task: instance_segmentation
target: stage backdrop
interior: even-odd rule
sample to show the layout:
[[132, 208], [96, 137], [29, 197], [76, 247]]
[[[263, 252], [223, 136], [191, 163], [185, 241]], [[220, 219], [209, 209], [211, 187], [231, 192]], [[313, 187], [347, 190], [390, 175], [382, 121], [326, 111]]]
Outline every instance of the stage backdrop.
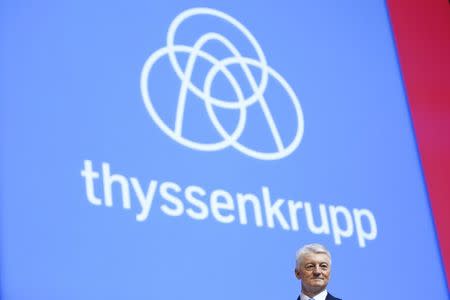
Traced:
[[294, 278], [295, 252], [304, 243], [321, 242], [333, 252], [330, 292], [345, 299], [378, 299], [381, 294], [398, 299], [444, 299], [448, 296], [407, 104], [385, 2], [298, 3], [223, 1], [47, 2], [3, 1], [0, 12], [0, 71], [1, 121], [0, 184], [1, 206], [0, 265], [1, 299], [296, 299], [300, 283]]

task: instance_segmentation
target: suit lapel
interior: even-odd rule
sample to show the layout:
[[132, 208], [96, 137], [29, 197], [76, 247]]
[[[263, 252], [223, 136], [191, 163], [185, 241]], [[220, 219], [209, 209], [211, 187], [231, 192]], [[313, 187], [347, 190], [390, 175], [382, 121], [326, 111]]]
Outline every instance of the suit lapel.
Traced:
[[328, 292], [326, 298], [324, 299], [329, 300], [335, 300], [337, 299]]

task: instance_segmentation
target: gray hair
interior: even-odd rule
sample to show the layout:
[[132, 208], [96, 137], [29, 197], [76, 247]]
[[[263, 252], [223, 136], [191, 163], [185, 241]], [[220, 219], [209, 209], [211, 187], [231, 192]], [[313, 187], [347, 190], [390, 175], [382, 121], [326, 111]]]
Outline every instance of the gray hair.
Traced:
[[331, 266], [331, 255], [330, 253], [325, 246], [322, 245], [317, 243], [312, 243], [314, 244], [309, 244], [305, 245], [296, 252], [296, 268], [299, 266], [303, 258], [306, 254], [312, 254], [310, 253], [317, 254], [325, 254], [329, 257], [330, 263]]

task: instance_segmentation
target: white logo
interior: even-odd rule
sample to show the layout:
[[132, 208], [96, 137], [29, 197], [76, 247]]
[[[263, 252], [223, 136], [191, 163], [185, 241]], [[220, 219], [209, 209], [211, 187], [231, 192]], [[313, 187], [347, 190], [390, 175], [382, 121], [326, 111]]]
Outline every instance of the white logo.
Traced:
[[[146, 61], [142, 70], [140, 86], [145, 105], [154, 122], [169, 136], [182, 145], [201, 151], [214, 151], [223, 149], [230, 146], [251, 157], [263, 160], [274, 160], [283, 158], [291, 154], [299, 145], [303, 135], [304, 127], [304, 122], [302, 110], [296, 94], [283, 77], [268, 65], [264, 54], [258, 42], [245, 26], [234, 18], [220, 11], [208, 8], [193, 8], [185, 11], [178, 15], [170, 24], [167, 36], [167, 45], [153, 53]], [[167, 54], [174, 70], [181, 82], [174, 125], [169, 127], [161, 118], [155, 109], [150, 96], [148, 84], [150, 74], [155, 63]], [[178, 27], [187, 19], [200, 15], [219, 18], [227, 22], [240, 31], [251, 44], [257, 55], [257, 59], [242, 56], [236, 47], [223, 35], [213, 32], [209, 32], [200, 36], [193, 46], [179, 45], [175, 44], [175, 37]], [[274, 78], [282, 86], [289, 98], [296, 115], [295, 119], [297, 128], [293, 139], [284, 144], [264, 96], [270, 78]], [[222, 139], [218, 142], [208, 143], [194, 141], [185, 137], [182, 133], [187, 95], [188, 91], [203, 101], [210, 121]], [[269, 127], [276, 147], [276, 151], [270, 152], [254, 150], [240, 143], [239, 139], [244, 131], [247, 119], [247, 107], [259, 104]], [[228, 80], [237, 98], [236, 102], [228, 101], [211, 96], [211, 91], [213, 82], [219, 72]], [[228, 132], [220, 122], [213, 107], [231, 110], [239, 110], [239, 119], [233, 132]], [[212, 65], [205, 78], [202, 89], [192, 83], [191, 78], [197, 58], [203, 59]], [[233, 56], [219, 59], [202, 49], [209, 40], [219, 42], [229, 50]], [[242, 89], [228, 67], [235, 64], [239, 65], [245, 75], [253, 94], [246, 98]], [[184, 53], [189, 55], [183, 71], [176, 54]], [[249, 67], [258, 68], [261, 72], [261, 78], [258, 84]]]

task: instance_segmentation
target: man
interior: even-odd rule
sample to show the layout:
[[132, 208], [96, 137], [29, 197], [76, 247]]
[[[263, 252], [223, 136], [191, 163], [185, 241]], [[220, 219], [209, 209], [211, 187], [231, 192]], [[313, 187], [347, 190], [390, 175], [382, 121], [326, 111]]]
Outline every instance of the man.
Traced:
[[317, 244], [309, 244], [298, 250], [296, 254], [296, 263], [295, 274], [297, 279], [301, 280], [301, 293], [297, 300], [342, 300], [331, 295], [326, 288], [330, 277], [331, 267], [331, 257], [330, 253], [323, 245]]

